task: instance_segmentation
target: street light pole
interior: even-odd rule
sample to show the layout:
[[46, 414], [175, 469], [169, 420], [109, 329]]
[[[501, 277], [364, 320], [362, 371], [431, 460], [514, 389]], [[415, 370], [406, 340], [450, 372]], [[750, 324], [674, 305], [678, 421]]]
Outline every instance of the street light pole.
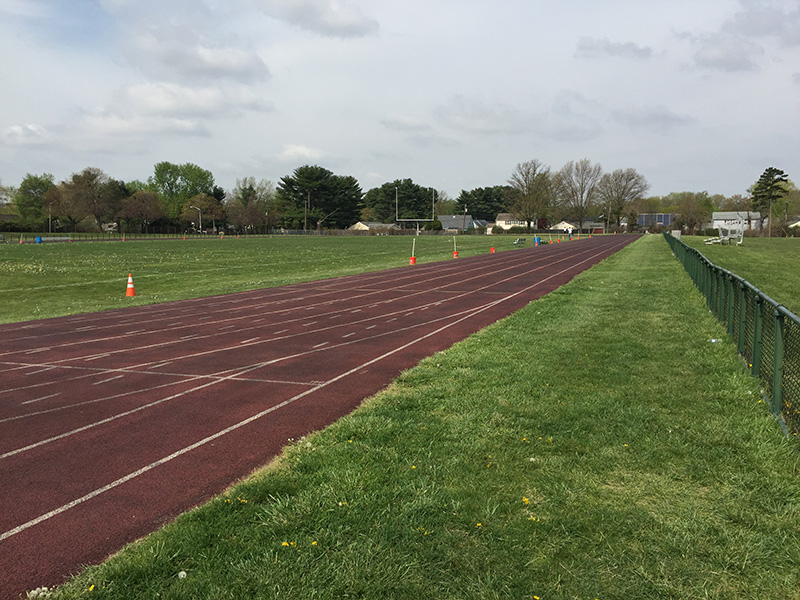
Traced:
[[195, 206], [191, 205], [190, 208], [198, 210], [199, 216], [199, 228], [202, 233], [202, 213], [201, 209]]

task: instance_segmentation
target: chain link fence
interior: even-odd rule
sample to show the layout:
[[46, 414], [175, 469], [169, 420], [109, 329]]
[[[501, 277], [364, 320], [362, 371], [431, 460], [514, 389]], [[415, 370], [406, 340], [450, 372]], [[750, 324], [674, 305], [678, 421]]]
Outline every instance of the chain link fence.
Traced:
[[759, 379], [763, 393], [769, 400], [773, 414], [781, 420], [790, 434], [800, 435], [800, 318], [742, 278], [710, 262], [702, 253], [665, 232], [664, 236], [674, 253], [706, 300], [708, 307], [727, 328], [728, 334], [737, 342], [738, 352], [746, 362], [753, 376]]

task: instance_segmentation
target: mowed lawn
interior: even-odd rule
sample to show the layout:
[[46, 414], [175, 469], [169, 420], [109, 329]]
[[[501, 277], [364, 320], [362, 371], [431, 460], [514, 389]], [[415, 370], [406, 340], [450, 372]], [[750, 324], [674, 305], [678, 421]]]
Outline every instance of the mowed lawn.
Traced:
[[393, 385], [326, 430], [290, 443], [280, 458], [222, 496], [118, 554], [102, 566], [90, 568], [54, 594], [53, 598], [175, 599], [308, 598], [510, 599], [797, 598], [800, 587], [800, 488], [796, 442], [783, 436], [722, 330], [660, 236], [646, 236], [546, 297], [404, 373]]
[[[453, 259], [454, 240], [452, 236], [370, 236], [360, 237], [282, 236], [239, 239], [229, 236], [225, 238], [93, 242], [0, 244], [0, 323], [19, 321], [228, 293], [399, 267], [408, 266], [414, 243], [418, 263]], [[514, 236], [458, 236], [455, 241], [459, 257], [488, 253], [493, 245], [499, 251], [513, 249]], [[128, 274], [133, 275], [136, 298], [125, 297]]]
[[703, 243], [704, 237], [696, 236], [682, 236], [682, 240], [688, 245], [698, 250], [712, 262], [744, 278], [779, 303], [783, 304], [796, 314], [800, 314], [800, 247], [800, 238], [744, 238], [742, 245], [707, 245]]

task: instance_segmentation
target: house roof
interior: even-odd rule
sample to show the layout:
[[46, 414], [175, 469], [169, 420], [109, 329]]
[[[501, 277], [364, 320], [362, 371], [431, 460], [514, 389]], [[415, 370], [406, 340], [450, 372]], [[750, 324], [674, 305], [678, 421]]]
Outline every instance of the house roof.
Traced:
[[712, 213], [712, 220], [716, 221], [719, 220], [736, 220], [740, 219], [749, 220], [760, 220], [761, 216], [760, 212], [748, 211], [721, 211]]
[[475, 227], [472, 216], [468, 214], [464, 215], [438, 215], [437, 218], [442, 224], [443, 229], [462, 229]]

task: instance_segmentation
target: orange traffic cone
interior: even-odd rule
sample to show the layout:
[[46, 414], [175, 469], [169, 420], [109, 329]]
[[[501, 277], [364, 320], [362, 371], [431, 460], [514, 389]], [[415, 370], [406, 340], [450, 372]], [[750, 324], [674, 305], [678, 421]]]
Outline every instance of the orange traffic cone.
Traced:
[[127, 286], [126, 297], [132, 297], [136, 296], [135, 290], [132, 278], [132, 274], [129, 274], [129, 276]]

